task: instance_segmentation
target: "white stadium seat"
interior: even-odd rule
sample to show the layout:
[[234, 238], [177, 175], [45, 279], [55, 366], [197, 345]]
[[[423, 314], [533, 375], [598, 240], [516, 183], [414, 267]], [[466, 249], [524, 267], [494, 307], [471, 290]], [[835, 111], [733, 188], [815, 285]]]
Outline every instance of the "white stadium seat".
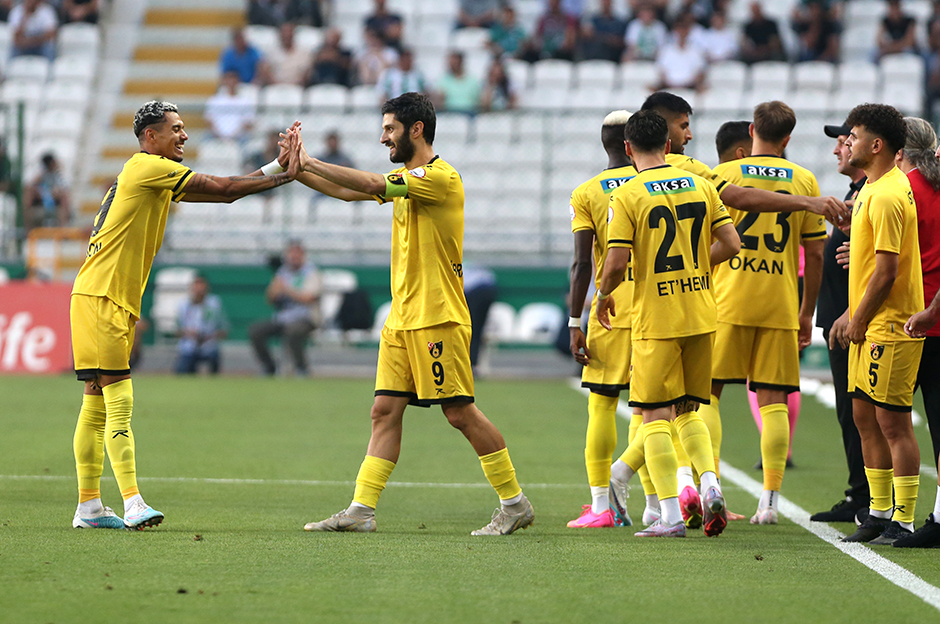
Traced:
[[303, 103], [305, 108], [309, 110], [323, 108], [334, 109], [345, 109], [347, 105], [349, 96], [348, 89], [342, 85], [328, 84], [310, 86], [303, 94]]
[[740, 92], [745, 89], [748, 72], [746, 64], [739, 61], [723, 61], [723, 62], [711, 64], [707, 69], [706, 80], [710, 90], [721, 93], [728, 92]]
[[603, 60], [589, 60], [578, 63], [575, 68], [576, 80], [579, 89], [611, 90], [615, 87], [618, 65], [614, 62]]
[[96, 57], [99, 44], [99, 30], [97, 26], [92, 24], [78, 22], [65, 24], [60, 27], [57, 34], [57, 54], [68, 56], [85, 56]]
[[45, 82], [49, 74], [50, 64], [46, 58], [38, 56], [18, 56], [11, 59], [8, 63], [6, 69], [6, 78], [11, 79], [25, 81]]
[[244, 28], [244, 34], [247, 41], [264, 55], [279, 47], [279, 34], [277, 28], [273, 26], [259, 25], [249, 25]]
[[794, 90], [799, 92], [806, 91], [823, 92], [827, 93], [834, 90], [836, 76], [834, 67], [832, 63], [820, 61], [812, 61], [795, 64], [793, 71]]
[[636, 92], [640, 90], [647, 90], [654, 85], [659, 82], [659, 73], [655, 63], [647, 61], [632, 61], [624, 63], [621, 67], [621, 75], [620, 86], [621, 90]]
[[570, 88], [572, 82], [573, 64], [569, 61], [554, 59], [545, 59], [535, 63], [533, 69], [533, 86], [536, 88], [544, 88], [556, 90], [564, 90]]

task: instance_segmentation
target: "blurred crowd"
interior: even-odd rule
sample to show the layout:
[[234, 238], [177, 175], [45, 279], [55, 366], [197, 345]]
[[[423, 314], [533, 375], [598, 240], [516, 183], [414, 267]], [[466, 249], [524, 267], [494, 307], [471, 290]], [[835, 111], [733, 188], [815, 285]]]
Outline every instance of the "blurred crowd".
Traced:
[[52, 61], [55, 57], [55, 42], [59, 26], [66, 23], [83, 22], [94, 24], [98, 22], [101, 0], [0, 0], [0, 21], [7, 22], [11, 34], [9, 56], [34, 55], [42, 56]]

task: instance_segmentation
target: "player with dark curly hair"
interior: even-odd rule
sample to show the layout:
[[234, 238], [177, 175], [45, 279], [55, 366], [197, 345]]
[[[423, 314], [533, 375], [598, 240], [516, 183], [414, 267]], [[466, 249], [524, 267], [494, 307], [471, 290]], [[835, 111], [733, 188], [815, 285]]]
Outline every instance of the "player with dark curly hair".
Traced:
[[853, 401], [853, 417], [860, 435], [865, 469], [871, 492], [870, 515], [846, 541], [887, 545], [912, 532], [919, 481], [919, 451], [911, 420], [913, 394], [924, 340], [908, 336], [903, 328], [910, 316], [924, 308], [923, 282], [915, 203], [909, 179], [895, 164], [896, 155], [906, 144], [907, 125], [899, 110], [880, 104], [862, 104], [851, 111], [845, 124], [852, 129], [846, 142], [851, 166], [864, 170], [868, 179], [853, 205], [849, 275], [849, 309], [831, 326], [830, 349], [837, 341], [849, 351], [848, 389]]

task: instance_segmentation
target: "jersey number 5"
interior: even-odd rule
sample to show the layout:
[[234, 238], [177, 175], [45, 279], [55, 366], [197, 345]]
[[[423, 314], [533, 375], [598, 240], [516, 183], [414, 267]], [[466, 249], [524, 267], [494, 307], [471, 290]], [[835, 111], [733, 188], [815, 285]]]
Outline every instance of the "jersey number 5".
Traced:
[[677, 221], [692, 220], [689, 234], [694, 268], [699, 268], [699, 244], [707, 209], [706, 202], [690, 202], [677, 205], [675, 209], [676, 217], [667, 206], [657, 206], [649, 213], [649, 227], [653, 229], [659, 229], [661, 221], [665, 223], [665, 233], [661, 244], [655, 258], [654, 273], [660, 273], [683, 270], [685, 266], [685, 261], [681, 255], [668, 255], [677, 235]]

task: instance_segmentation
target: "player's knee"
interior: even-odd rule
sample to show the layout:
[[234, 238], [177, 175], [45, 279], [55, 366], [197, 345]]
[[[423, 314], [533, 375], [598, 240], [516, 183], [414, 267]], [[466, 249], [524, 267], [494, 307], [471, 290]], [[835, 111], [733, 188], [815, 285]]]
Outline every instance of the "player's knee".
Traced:
[[459, 430], [463, 430], [479, 418], [482, 414], [473, 403], [461, 403], [457, 404], [450, 404], [442, 407], [444, 414], [450, 425]]
[[881, 430], [885, 438], [890, 442], [906, 439], [913, 436], [913, 431], [910, 418], [904, 418], [902, 414], [894, 414], [887, 417], [878, 419]]

